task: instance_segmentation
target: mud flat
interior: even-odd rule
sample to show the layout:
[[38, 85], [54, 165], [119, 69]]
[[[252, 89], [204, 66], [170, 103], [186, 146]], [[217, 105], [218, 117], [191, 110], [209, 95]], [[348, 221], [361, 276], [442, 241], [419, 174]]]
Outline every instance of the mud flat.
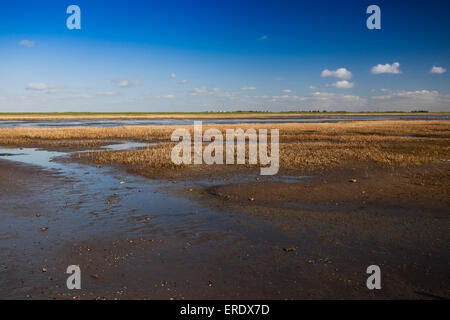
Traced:
[[[191, 166], [176, 168], [168, 163], [171, 144], [168, 139], [174, 128], [140, 127], [43, 129], [2, 129], [0, 136], [0, 256], [0, 298], [5, 299], [282, 299], [442, 299], [450, 297], [450, 199], [450, 123], [446, 121], [377, 122], [329, 124], [265, 124], [280, 129], [280, 173], [272, 177], [261, 177], [256, 166]], [[79, 264], [82, 271], [82, 291], [69, 291], [66, 287], [66, 267]], [[366, 288], [366, 268], [373, 264], [379, 265], [382, 273], [382, 290], [371, 291]], [[151, 145], [108, 149], [101, 148], [122, 140], [143, 142]]]

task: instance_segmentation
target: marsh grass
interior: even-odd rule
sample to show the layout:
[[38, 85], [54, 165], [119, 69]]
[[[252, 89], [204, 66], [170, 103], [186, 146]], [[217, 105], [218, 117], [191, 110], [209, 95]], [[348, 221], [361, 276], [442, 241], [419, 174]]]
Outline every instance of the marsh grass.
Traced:
[[[225, 134], [225, 129], [280, 129], [280, 169], [310, 170], [342, 166], [348, 163], [357, 164], [373, 164], [388, 167], [418, 165], [442, 159], [450, 159], [450, 122], [446, 121], [355, 121], [339, 123], [231, 124], [223, 125], [204, 125], [202, 129], [218, 128]], [[170, 171], [187, 167], [173, 165], [171, 159], [171, 151], [175, 143], [170, 141], [171, 133], [180, 126], [125, 126], [112, 128], [80, 128], [34, 129], [24, 128], [0, 130], [0, 145], [39, 145], [43, 147], [74, 146], [80, 149], [88, 149], [92, 146], [115, 140], [129, 140], [158, 143], [142, 149], [131, 151], [100, 151], [75, 154], [74, 159], [102, 164], [121, 165], [134, 170], [166, 170]], [[186, 128], [192, 132], [192, 126], [183, 126]]]

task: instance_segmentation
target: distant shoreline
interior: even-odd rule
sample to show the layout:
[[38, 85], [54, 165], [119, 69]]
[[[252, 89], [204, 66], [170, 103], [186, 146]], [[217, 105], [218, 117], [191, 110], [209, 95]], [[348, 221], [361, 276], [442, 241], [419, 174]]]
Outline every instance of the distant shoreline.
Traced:
[[53, 119], [144, 119], [199, 119], [218, 118], [229, 119], [262, 118], [283, 118], [306, 117], [340, 116], [369, 115], [373, 116], [376, 115], [382, 116], [391, 115], [401, 116], [440, 115], [450, 115], [450, 112], [147, 112], [106, 112], [102, 113], [74, 112], [35, 113], [31, 112], [29, 113], [0, 113], [0, 120], [30, 120]]

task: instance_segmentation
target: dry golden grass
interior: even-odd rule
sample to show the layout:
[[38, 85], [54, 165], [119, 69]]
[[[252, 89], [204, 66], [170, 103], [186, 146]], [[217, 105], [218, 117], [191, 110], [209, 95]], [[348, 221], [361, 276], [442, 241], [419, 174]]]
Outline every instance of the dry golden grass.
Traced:
[[163, 140], [167, 140], [167, 136], [170, 136], [172, 129], [160, 127], [155, 127], [155, 130], [148, 128], [128, 126], [123, 127], [103, 128], [50, 128], [27, 128], [5, 129], [0, 129], [0, 145], [19, 146], [27, 146], [49, 148], [53, 149], [58, 148], [86, 150], [111, 143], [115, 140], [157, 141]]
[[101, 151], [82, 153], [78, 153], [72, 156], [73, 159], [86, 160], [99, 164], [119, 165], [123, 165], [130, 169], [139, 170], [158, 169], [156, 170], [167, 169], [180, 169], [185, 166], [176, 166], [172, 163], [171, 156], [171, 149], [176, 144], [167, 142], [159, 144], [142, 149], [130, 151]]
[[20, 139], [38, 141], [59, 140], [106, 139], [123, 139], [145, 141], [156, 141], [166, 139], [170, 135], [174, 128], [157, 126], [146, 127], [138, 126], [123, 126], [110, 128], [100, 127], [84, 127], [62, 128], [27, 128], [5, 129], [0, 129], [0, 143], [7, 143], [9, 139]]
[[[225, 129], [231, 128], [280, 129], [280, 169], [308, 170], [341, 166], [347, 163], [372, 164], [384, 166], [399, 166], [418, 165], [441, 159], [450, 159], [450, 121], [357, 121], [344, 123], [250, 124], [204, 125], [202, 129], [218, 128], [225, 134]], [[170, 141], [170, 137], [176, 126], [130, 126], [111, 128], [13, 129], [0, 129], [0, 145], [36, 145], [57, 147], [59, 143], [66, 146], [72, 143], [78, 148], [98, 144], [105, 144], [105, 142], [120, 139], [153, 142], [159, 143], [143, 149], [131, 151], [108, 151], [90, 152], [77, 155], [76, 158], [104, 164], [119, 164], [135, 170], [172, 170], [176, 168], [172, 163], [170, 156], [174, 143]], [[186, 128], [192, 131], [192, 126], [186, 126]]]

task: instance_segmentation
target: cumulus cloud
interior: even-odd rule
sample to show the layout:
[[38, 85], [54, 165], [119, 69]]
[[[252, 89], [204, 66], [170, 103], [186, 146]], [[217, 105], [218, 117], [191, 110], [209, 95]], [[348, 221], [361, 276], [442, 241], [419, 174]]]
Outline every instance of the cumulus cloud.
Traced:
[[187, 80], [180, 80], [175, 83], [179, 84], [185, 84], [189, 81]]
[[162, 98], [168, 99], [172, 99], [176, 98], [176, 95], [170, 94], [162, 96]]
[[171, 73], [170, 76], [170, 78], [175, 79], [176, 78], [176, 74], [175, 73]]
[[292, 90], [290, 89], [284, 89], [282, 90], [281, 91], [281, 92], [288, 93], [292, 93]]
[[447, 70], [445, 68], [437, 66], [433, 66], [430, 70], [429, 74], [442, 74], [446, 72]]
[[308, 86], [309, 89], [315, 91], [319, 90], [318, 89], [318, 87], [314, 86], [310, 85], [312, 86]]
[[260, 41], [268, 39], [268, 35], [264, 35], [259, 38]]
[[401, 63], [395, 62], [392, 64], [379, 64], [373, 67], [372, 66], [371, 73], [374, 74], [399, 74], [402, 72], [399, 70], [400, 64]]
[[338, 81], [332, 84], [327, 85], [327, 87], [329, 87], [341, 89], [349, 89], [354, 87], [354, 82], [350, 82], [346, 80], [340, 80], [342, 81]]
[[256, 90], [256, 87], [252, 86], [244, 86], [240, 88], [241, 90], [246, 91], [251, 91]]
[[333, 77], [341, 79], [346, 79], [348, 80], [352, 78], [352, 73], [348, 70], [345, 68], [338, 68], [338, 69], [333, 71], [331, 70], [326, 69], [322, 71], [321, 76], [322, 77]]
[[25, 40], [21, 40], [19, 43], [19, 45], [23, 46], [28, 47], [30, 48], [35, 46], [35, 42], [34, 41], [23, 39]]
[[117, 87], [124, 88], [134, 87], [139, 85], [140, 83], [140, 81], [138, 80], [129, 80], [123, 79], [125, 80], [113, 80], [113, 82]]

